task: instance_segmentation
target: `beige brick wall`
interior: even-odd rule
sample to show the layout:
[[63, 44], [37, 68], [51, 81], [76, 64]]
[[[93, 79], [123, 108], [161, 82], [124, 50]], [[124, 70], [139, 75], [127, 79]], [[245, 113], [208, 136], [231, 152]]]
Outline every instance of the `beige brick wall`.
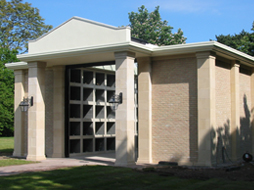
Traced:
[[251, 117], [251, 79], [250, 74], [245, 74], [248, 73], [248, 70], [240, 68], [240, 74], [239, 78], [240, 90], [239, 96], [240, 100], [240, 129], [237, 133], [237, 145], [238, 143], [237, 150], [237, 156], [240, 160], [244, 152], [248, 151], [251, 153], [252, 148], [251, 137], [251, 125], [250, 121]]
[[215, 93], [216, 115], [216, 125], [214, 129], [215, 131], [213, 138], [213, 143], [214, 141], [213, 148], [214, 162], [218, 164], [223, 162], [223, 155], [225, 159], [225, 161], [229, 159], [226, 158], [226, 153], [222, 154], [222, 147], [224, 146], [229, 156], [231, 156], [231, 142], [230, 131], [231, 109], [231, 94], [230, 71], [231, 65], [217, 60], [216, 62], [215, 77]]
[[152, 134], [153, 138], [152, 147], [153, 162], [156, 163], [159, 161], [175, 161], [181, 163], [191, 164], [190, 162], [197, 162], [197, 67], [196, 58], [192, 57], [190, 58], [181, 58], [153, 61], [152, 66]]
[[49, 69], [46, 70], [45, 84], [46, 88], [45, 89], [45, 153], [47, 157], [51, 157], [53, 152], [53, 95], [54, 91], [53, 84], [53, 70]]

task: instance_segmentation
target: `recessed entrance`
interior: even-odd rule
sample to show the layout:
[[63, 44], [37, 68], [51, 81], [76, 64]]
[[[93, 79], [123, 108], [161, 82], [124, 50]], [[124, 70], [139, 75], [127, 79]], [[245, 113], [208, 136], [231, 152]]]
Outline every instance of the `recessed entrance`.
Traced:
[[115, 72], [89, 68], [72, 68], [67, 70], [68, 74], [68, 97], [67, 104], [68, 108], [67, 135], [67, 154], [71, 157], [89, 153], [106, 153], [115, 151], [115, 112], [110, 107], [108, 100], [115, 94]]

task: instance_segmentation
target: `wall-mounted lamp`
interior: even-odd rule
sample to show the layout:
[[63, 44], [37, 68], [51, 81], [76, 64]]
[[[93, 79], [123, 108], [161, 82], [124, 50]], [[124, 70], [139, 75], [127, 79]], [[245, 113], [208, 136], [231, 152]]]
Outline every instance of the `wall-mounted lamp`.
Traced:
[[117, 110], [118, 106], [118, 105], [122, 103], [122, 93], [119, 93], [119, 95], [116, 95], [116, 94], [112, 96], [112, 97], [109, 101], [108, 103], [110, 103], [111, 108], [113, 111]]
[[23, 102], [22, 100], [21, 103], [19, 105], [21, 109], [22, 112], [27, 112], [30, 105], [31, 108], [33, 105], [33, 96], [30, 98], [23, 98]]

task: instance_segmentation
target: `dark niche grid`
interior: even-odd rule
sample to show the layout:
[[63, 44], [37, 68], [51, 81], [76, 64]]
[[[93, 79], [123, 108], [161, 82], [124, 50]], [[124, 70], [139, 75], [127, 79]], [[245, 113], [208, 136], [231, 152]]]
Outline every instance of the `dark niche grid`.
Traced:
[[69, 152], [70, 156], [80, 154], [98, 152], [107, 152], [115, 150], [115, 114], [112, 110], [107, 102], [115, 94], [115, 77], [114, 72], [100, 72], [97, 70], [89, 70], [80, 68], [82, 69], [70, 69], [69, 74], [70, 78], [69, 85]]

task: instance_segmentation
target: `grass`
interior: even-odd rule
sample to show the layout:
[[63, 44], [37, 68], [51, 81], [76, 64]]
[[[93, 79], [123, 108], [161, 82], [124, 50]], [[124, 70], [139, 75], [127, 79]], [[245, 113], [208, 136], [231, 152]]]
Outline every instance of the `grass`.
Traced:
[[35, 162], [23, 160], [21, 159], [14, 159], [7, 156], [13, 155], [12, 154], [14, 147], [14, 137], [0, 137], [0, 167], [6, 166], [17, 165], [33, 163], [35, 163]]
[[12, 153], [14, 148], [14, 137], [0, 137], [0, 153], [2, 154], [6, 154], [4, 155], [8, 154], [8, 155]]
[[[0, 189], [93, 189], [110, 190], [114, 189], [125, 190], [129, 189], [136, 190], [140, 189], [144, 190], [171, 189], [205, 190], [223, 190], [228, 189], [232, 190], [237, 189], [244, 189], [246, 190], [253, 189], [254, 182], [240, 181], [230, 181], [222, 179], [213, 179], [202, 181], [203, 180], [187, 179], [183, 179], [171, 176], [161, 176], [149, 170], [146, 172], [138, 172], [128, 168], [111, 167], [101, 166], [81, 166], [83, 167], [64, 168], [66, 169], [48, 171], [44, 172], [26, 173], [10, 176], [0, 176]], [[0, 137], [0, 152], [7, 154], [11, 154], [13, 151], [13, 137]], [[7, 159], [0, 159], [0, 166], [22, 164], [26, 164], [30, 162], [23, 160], [9, 158]]]
[[170, 176], [164, 177], [152, 172], [144, 173], [135, 171], [129, 168], [125, 168], [101, 166], [83, 166], [81, 167], [77, 167], [51, 171], [31, 173], [21, 174], [12, 176], [0, 177], [0, 189], [97, 189], [107, 190], [117, 189], [122, 190], [133, 189], [131, 190], [144, 189], [148, 190], [155, 189], [184, 189], [195, 190], [228, 189], [234, 190], [235, 189], [253, 189], [254, 182], [236, 181], [229, 181], [221, 179], [211, 179], [206, 181], [190, 179], [182, 179]]
[[14, 159], [6, 157], [2, 159], [0, 159], [0, 167], [9, 166], [16, 165], [20, 165], [32, 163], [36, 163], [37, 162], [23, 160], [21, 159]]

